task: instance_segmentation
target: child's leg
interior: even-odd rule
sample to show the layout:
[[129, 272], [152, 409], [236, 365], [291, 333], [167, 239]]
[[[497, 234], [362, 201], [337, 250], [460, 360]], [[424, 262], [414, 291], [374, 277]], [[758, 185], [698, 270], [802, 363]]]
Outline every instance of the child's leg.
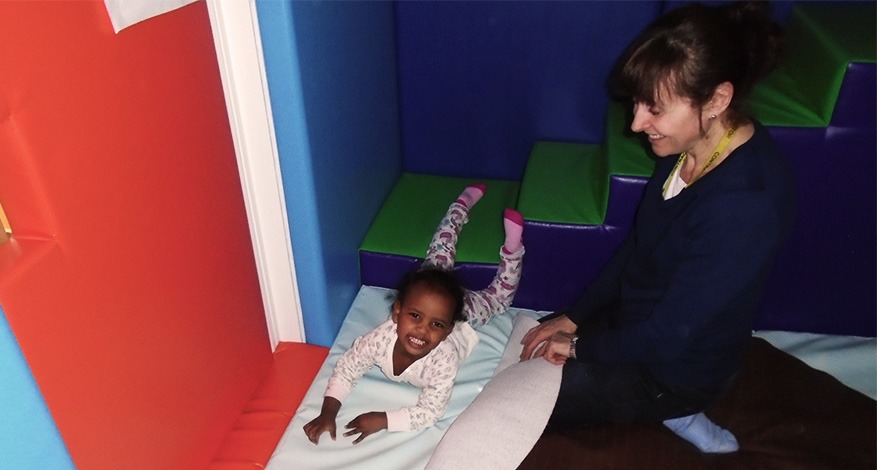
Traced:
[[726, 453], [738, 451], [739, 446], [735, 436], [729, 431], [712, 422], [703, 412], [687, 416], [663, 421], [664, 425], [678, 435], [696, 446], [704, 453]]
[[479, 291], [467, 291], [464, 303], [464, 312], [473, 328], [486, 324], [493, 316], [501, 314], [509, 308], [515, 296], [521, 276], [521, 266], [525, 251], [521, 239], [523, 224], [523, 219], [517, 211], [506, 209], [504, 216], [504, 224], [506, 232], [505, 242], [500, 251], [501, 260], [494, 278], [488, 287]]
[[456, 255], [456, 245], [461, 229], [469, 221], [469, 209], [477, 203], [486, 191], [486, 185], [478, 183], [469, 186], [461, 194], [456, 201], [449, 206], [448, 210], [438, 226], [431, 241], [424, 261], [421, 266], [432, 266], [447, 269], [453, 268]]

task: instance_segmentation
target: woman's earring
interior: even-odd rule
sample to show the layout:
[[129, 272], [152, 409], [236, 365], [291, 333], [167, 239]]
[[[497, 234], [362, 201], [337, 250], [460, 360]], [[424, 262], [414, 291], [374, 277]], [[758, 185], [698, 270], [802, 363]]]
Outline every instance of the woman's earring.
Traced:
[[710, 121], [711, 120], [716, 118], [716, 115], [715, 114], [711, 114], [709, 117]]

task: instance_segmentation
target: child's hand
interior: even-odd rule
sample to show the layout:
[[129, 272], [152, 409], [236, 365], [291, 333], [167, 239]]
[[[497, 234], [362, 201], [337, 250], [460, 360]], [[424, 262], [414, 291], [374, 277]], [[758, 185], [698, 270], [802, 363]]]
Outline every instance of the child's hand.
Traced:
[[356, 434], [361, 434], [352, 443], [357, 444], [369, 435], [387, 428], [387, 417], [385, 412], [370, 412], [359, 415], [344, 427], [351, 430], [344, 433], [344, 436], [350, 436]]
[[320, 415], [303, 427], [304, 431], [312, 443], [317, 444], [322, 433], [328, 431], [332, 440], [336, 440], [336, 426], [335, 419], [341, 406], [341, 402], [334, 398], [326, 396], [324, 399]]
[[315, 444], [318, 444], [318, 440], [322, 433], [328, 431], [332, 440], [336, 440], [336, 424], [333, 416], [328, 416], [324, 414], [320, 414], [318, 417], [306, 424], [303, 428], [310, 441]]

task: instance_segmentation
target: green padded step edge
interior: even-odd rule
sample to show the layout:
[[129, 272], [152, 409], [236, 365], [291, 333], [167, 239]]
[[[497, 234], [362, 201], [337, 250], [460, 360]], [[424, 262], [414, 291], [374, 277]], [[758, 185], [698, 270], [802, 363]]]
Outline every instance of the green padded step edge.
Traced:
[[529, 157], [522, 185], [519, 209], [526, 219], [540, 222], [585, 225], [604, 224], [609, 196], [609, 175], [630, 176], [648, 178], [654, 169], [654, 161], [649, 155], [643, 142], [626, 127], [631, 118], [626, 115], [626, 105], [618, 102], [610, 102], [607, 114], [606, 141], [604, 145], [539, 141], [535, 143]]
[[754, 89], [750, 102], [750, 111], [763, 125], [789, 127], [825, 127], [829, 125], [848, 64], [856, 62], [865, 63], [877, 63], [877, 29], [874, 24], [877, 13], [877, 4], [872, 2], [850, 3], [805, 3], [796, 3], [786, 29], [788, 53], [776, 70]]
[[608, 192], [606, 160], [602, 154], [602, 149], [599, 145], [540, 141], [535, 143], [529, 156], [523, 180], [518, 209], [527, 220], [546, 222], [581, 224], [600, 224], [604, 219]]
[[499, 251], [504, 239], [502, 216], [504, 208], [516, 208], [520, 183], [502, 180], [459, 178], [408, 173], [402, 173], [384, 203], [360, 246], [360, 250], [420, 258], [424, 257], [436, 228], [448, 207], [467, 186], [475, 182], [482, 182], [488, 185], [487, 192], [470, 213], [470, 222], [463, 228], [457, 246], [457, 262], [484, 263], [499, 263]]

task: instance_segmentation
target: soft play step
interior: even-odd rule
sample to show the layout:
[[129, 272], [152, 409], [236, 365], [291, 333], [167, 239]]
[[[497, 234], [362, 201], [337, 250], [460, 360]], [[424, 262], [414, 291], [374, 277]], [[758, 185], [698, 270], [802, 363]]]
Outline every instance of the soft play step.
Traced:
[[617, 151], [613, 156], [628, 157], [624, 163], [607, 155], [607, 146], [553, 142], [537, 142], [531, 151], [522, 184], [518, 207], [525, 219], [524, 239], [527, 250], [524, 262], [524, 274], [514, 305], [539, 310], [553, 310], [566, 306], [576, 298], [603, 266], [629, 229], [647, 177], [651, 172], [652, 161], [641, 151], [629, 146], [627, 152]]
[[601, 154], [604, 150], [597, 145], [557, 142], [536, 142], [531, 150], [522, 182], [521, 195], [518, 208], [527, 220], [548, 223], [579, 224], [600, 224], [604, 223], [609, 188], [608, 188], [606, 160]]
[[499, 260], [499, 251], [504, 239], [502, 216], [504, 208], [516, 208], [520, 183], [511, 181], [483, 179], [479, 180], [408, 173], [403, 173], [387, 198], [360, 246], [360, 262], [361, 282], [365, 285], [393, 288], [404, 273], [417, 267], [424, 257], [435, 230], [448, 207], [468, 184], [480, 181], [488, 185], [487, 192], [470, 213], [470, 222], [463, 228], [457, 247], [457, 263], [462, 280], [469, 288], [484, 288], [492, 278]]
[[[752, 112], [766, 126], [811, 127], [827, 127], [832, 120], [832, 114], [841, 109], [836, 103], [850, 63], [874, 63], [877, 43], [874, 20], [877, 15], [877, 5], [873, 2], [851, 2], [835, 3], [799, 2], [795, 6], [786, 29], [788, 52], [775, 71], [754, 89], [751, 101]], [[856, 108], [866, 108], [873, 117], [873, 100], [867, 106], [857, 103]]]
[[877, 223], [877, 202], [875, 198], [875, 130], [877, 126], [877, 35], [874, 20], [877, 15], [877, 5], [873, 2], [825, 4], [804, 2], [796, 4], [788, 26], [789, 54], [778, 70], [756, 89], [752, 107], [756, 117], [768, 126], [773, 137], [792, 162], [797, 187], [798, 207], [795, 230], [778, 258], [764, 294], [755, 328], [848, 335], [873, 336], [877, 331], [877, 320], [874, 315], [876, 273], [875, 230]]

